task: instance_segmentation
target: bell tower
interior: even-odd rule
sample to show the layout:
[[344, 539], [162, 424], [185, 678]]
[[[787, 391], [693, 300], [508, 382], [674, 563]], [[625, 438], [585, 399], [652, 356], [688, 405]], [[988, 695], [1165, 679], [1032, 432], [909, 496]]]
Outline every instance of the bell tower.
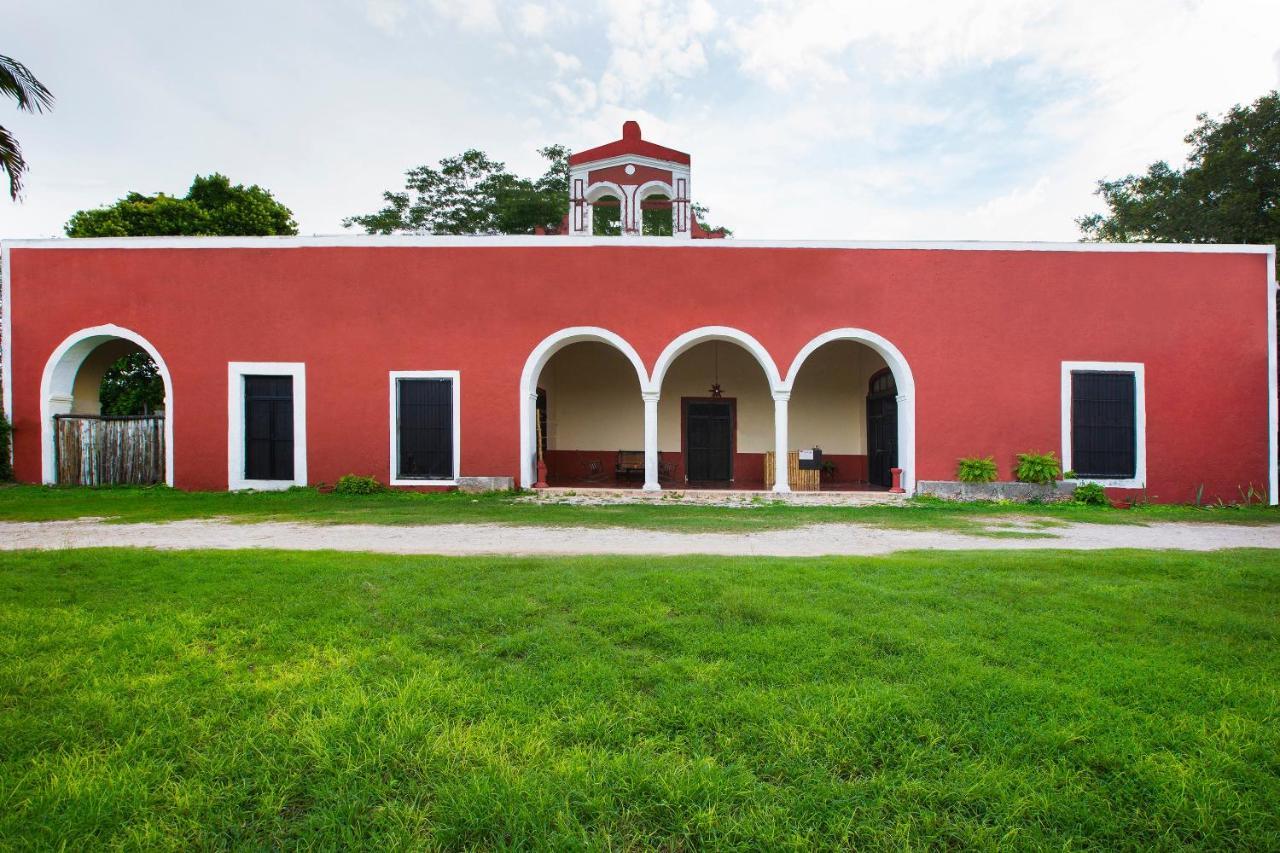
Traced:
[[570, 155], [570, 206], [568, 234], [576, 236], [593, 235], [593, 219], [595, 211], [618, 204], [621, 235], [639, 236], [644, 233], [644, 210], [671, 210], [670, 235], [678, 239], [690, 239], [696, 229], [690, 204], [690, 155], [643, 139], [639, 124], [633, 120], [623, 123], [621, 139]]

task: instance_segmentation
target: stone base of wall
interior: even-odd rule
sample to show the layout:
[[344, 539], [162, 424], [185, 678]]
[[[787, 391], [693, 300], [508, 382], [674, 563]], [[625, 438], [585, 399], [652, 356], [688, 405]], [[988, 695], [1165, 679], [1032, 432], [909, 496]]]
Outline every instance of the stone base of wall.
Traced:
[[481, 492], [505, 490], [512, 490], [514, 486], [514, 478], [509, 476], [467, 477], [459, 477], [459, 490], [465, 492]]
[[958, 501], [990, 501], [1005, 500], [1017, 502], [1038, 501], [1048, 503], [1068, 501], [1072, 499], [1075, 483], [1058, 482], [1052, 485], [1045, 485], [1017, 482], [968, 483], [956, 481], [918, 481], [917, 494]]

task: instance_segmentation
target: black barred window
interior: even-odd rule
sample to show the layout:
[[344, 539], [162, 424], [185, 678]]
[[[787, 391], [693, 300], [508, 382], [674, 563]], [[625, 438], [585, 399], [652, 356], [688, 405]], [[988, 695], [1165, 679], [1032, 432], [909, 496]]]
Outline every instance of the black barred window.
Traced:
[[1136, 461], [1136, 438], [1135, 375], [1131, 372], [1080, 372], [1072, 372], [1072, 467], [1078, 476], [1105, 479], [1129, 479], [1135, 477]]
[[293, 480], [294, 474], [293, 376], [278, 376], [246, 375], [244, 379], [245, 449], [245, 478], [251, 480]]
[[398, 451], [397, 478], [410, 479], [452, 480], [456, 476], [453, 467], [453, 448], [455, 439], [453, 433], [453, 380], [445, 378], [413, 379], [398, 379]]

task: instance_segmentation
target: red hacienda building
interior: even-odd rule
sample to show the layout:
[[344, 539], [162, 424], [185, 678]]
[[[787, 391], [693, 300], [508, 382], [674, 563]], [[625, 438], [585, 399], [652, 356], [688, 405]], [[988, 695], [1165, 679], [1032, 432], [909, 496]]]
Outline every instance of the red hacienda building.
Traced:
[[917, 488], [922, 481], [953, 479], [959, 457], [993, 455], [1002, 479], [1011, 479], [1015, 453], [1053, 450], [1079, 478], [1158, 501], [1235, 500], [1250, 486], [1276, 500], [1276, 253], [1263, 246], [1003, 243], [882, 243], [709, 239], [690, 208], [690, 156], [649, 142], [629, 122], [621, 139], [572, 157], [569, 212], [557, 235], [485, 237], [379, 236], [34, 240], [3, 244], [3, 393], [13, 426], [14, 473], [26, 483], [67, 480], [62, 425], [99, 414], [98, 387], [109, 364], [128, 352], [148, 352], [163, 377], [166, 399], [153, 441], [164, 480], [186, 489], [263, 489], [332, 481], [347, 473], [373, 474], [397, 487], [450, 488], [476, 481], [669, 488], [690, 485], [789, 490], [813, 448], [821, 448], [822, 488]]

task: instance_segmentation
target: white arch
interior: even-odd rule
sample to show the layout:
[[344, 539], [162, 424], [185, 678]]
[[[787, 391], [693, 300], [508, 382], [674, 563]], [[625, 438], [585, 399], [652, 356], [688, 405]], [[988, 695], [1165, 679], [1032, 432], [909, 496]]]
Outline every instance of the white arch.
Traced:
[[867, 345], [883, 358], [893, 375], [897, 389], [898, 411], [898, 465], [903, 471], [902, 487], [909, 494], [913, 494], [916, 480], [915, 455], [915, 386], [913, 374], [907, 360], [896, 346], [878, 334], [860, 328], [842, 328], [829, 331], [812, 339], [797, 354], [791, 365], [782, 389], [789, 396], [800, 369], [808, 356], [825, 344], [839, 340], [848, 340]]
[[591, 184], [587, 189], [584, 197], [587, 202], [593, 203], [608, 195], [616, 197], [620, 203], [626, 200], [626, 195], [621, 186], [613, 182], [603, 181], [599, 181]]
[[600, 327], [583, 326], [562, 329], [544, 338], [534, 349], [526, 361], [521, 377], [520, 388], [520, 486], [530, 488], [535, 481], [536, 449], [535, 451], [537, 381], [543, 368], [554, 354], [565, 347], [578, 342], [597, 342], [609, 345], [621, 352], [635, 368], [642, 393], [649, 387], [648, 376], [643, 362], [632, 345], [616, 333]]
[[682, 353], [699, 344], [709, 341], [723, 341], [738, 344], [750, 352], [765, 372], [772, 393], [779, 393], [784, 387], [775, 363], [767, 350], [751, 335], [734, 328], [722, 326], [707, 326], [692, 330], [681, 335], [668, 344], [656, 361], [649, 390], [656, 393], [660, 392], [665, 375], [671, 365]]
[[[651, 180], [639, 186], [634, 193], [634, 202], [636, 213], [636, 218], [643, 236], [643, 201], [653, 195], [663, 194], [674, 202], [675, 193], [670, 184], [659, 180]], [[674, 206], [671, 210], [673, 231], [675, 222], [674, 215]]]
[[42, 463], [42, 481], [46, 484], [55, 484], [57, 479], [55, 445], [54, 415], [69, 413], [71, 405], [75, 379], [84, 361], [99, 345], [115, 339], [128, 340], [140, 347], [152, 358], [163, 381], [165, 392], [165, 476], [168, 486], [174, 486], [174, 396], [172, 379], [166, 363], [156, 348], [146, 339], [134, 331], [115, 325], [107, 324], [79, 330], [66, 338], [54, 351], [46, 363], [42, 376], [40, 398]]

